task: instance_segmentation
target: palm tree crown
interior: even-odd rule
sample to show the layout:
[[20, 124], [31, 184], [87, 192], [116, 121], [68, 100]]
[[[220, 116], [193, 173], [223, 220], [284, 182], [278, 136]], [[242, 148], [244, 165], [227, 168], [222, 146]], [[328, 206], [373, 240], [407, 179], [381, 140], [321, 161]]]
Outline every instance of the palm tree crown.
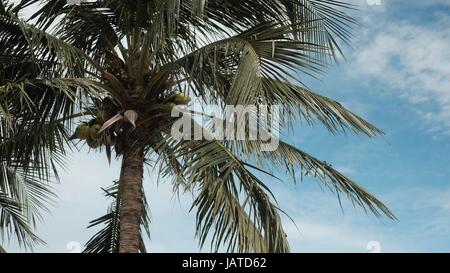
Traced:
[[[82, 1], [76, 6], [61, 0], [49, 1], [25, 0], [15, 4], [2, 0], [0, 7], [0, 157], [0, 231], [16, 236], [26, 247], [40, 242], [31, 230], [41, 210], [53, 196], [49, 182], [57, 178], [57, 165], [63, 165], [68, 147], [85, 143], [92, 149], [105, 152], [110, 161], [113, 155], [122, 159], [121, 177], [104, 194], [113, 201], [107, 214], [93, 221], [90, 226], [104, 226], [86, 245], [86, 252], [146, 252], [141, 233], [148, 232], [149, 221], [142, 181], [144, 164], [151, 161], [163, 178], [171, 179], [175, 192], [194, 192], [195, 198], [192, 207], [196, 212], [198, 238], [202, 247], [209, 240], [213, 250], [248, 252], [289, 252], [289, 246], [275, 198], [258, 174], [274, 176], [272, 167], [295, 177], [300, 174], [314, 177], [339, 196], [344, 194], [354, 203], [378, 215], [384, 214], [394, 219], [393, 214], [379, 200], [329, 165], [282, 141], [276, 151], [264, 151], [259, 140], [179, 140], [170, 135], [170, 129], [176, 120], [169, 115], [174, 104], [188, 104], [191, 98], [202, 104], [235, 105], [283, 105], [283, 114], [279, 121], [284, 129], [300, 119], [311, 125], [318, 121], [334, 134], [350, 131], [372, 137], [382, 134], [380, 130], [333, 100], [308, 90], [302, 83], [303, 75], [316, 76], [341, 53], [340, 44], [349, 42], [351, 26], [356, 23], [345, 11], [352, 5], [332, 0], [122, 0]], [[23, 12], [27, 7], [37, 7], [30, 18], [24, 19]]]

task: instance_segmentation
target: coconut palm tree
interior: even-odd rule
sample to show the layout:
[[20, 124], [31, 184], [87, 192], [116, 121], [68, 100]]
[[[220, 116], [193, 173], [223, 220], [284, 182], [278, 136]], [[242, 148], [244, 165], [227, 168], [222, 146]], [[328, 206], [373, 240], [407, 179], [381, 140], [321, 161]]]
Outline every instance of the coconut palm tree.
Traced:
[[[203, 105], [283, 105], [280, 121], [281, 130], [303, 120], [310, 125], [320, 122], [333, 134], [350, 131], [370, 137], [381, 135], [381, 131], [337, 102], [305, 88], [302, 78], [318, 75], [341, 54], [340, 45], [349, 42], [355, 20], [346, 13], [352, 6], [342, 2], [327, 0], [164, 0], [45, 1], [25, 0], [15, 4], [3, 0], [0, 9], [0, 89], [1, 131], [0, 229], [14, 232], [27, 246], [38, 240], [31, 230], [40, 209], [52, 195], [49, 182], [57, 178], [58, 165], [65, 163], [66, 149], [86, 144], [93, 150], [105, 153], [110, 161], [113, 156], [122, 161], [120, 178], [109, 188], [103, 190], [112, 203], [107, 214], [91, 222], [91, 226], [103, 226], [86, 245], [85, 252], [145, 252], [143, 234], [148, 232], [149, 220], [143, 186], [143, 172], [146, 165], [154, 167], [162, 178], [171, 180], [175, 194], [189, 192], [195, 196], [192, 208], [196, 213], [196, 234], [202, 247], [208, 240], [213, 251], [264, 252], [289, 252], [289, 244], [282, 225], [281, 210], [263, 178], [277, 179], [277, 175], [312, 176], [337, 195], [345, 195], [355, 204], [379, 216], [395, 217], [387, 207], [372, 195], [328, 164], [281, 140], [277, 150], [269, 151], [263, 149], [263, 140], [177, 139], [171, 133], [171, 127], [178, 120], [170, 115], [175, 105], [189, 105], [190, 98]], [[191, 111], [194, 126], [204, 126], [194, 116], [199, 112]], [[32, 16], [25, 16], [24, 9], [34, 7]]]

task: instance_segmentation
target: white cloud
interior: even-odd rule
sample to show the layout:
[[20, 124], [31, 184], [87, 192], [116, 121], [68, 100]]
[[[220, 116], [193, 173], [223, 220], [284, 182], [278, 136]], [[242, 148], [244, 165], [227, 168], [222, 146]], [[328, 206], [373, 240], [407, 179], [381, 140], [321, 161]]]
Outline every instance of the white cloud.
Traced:
[[429, 131], [450, 134], [450, 52], [447, 47], [450, 40], [450, 26], [446, 15], [437, 15], [441, 20], [432, 26], [411, 25], [406, 22], [395, 24], [391, 23], [376, 27], [375, 35], [371, 30], [365, 34], [372, 38], [360, 48], [355, 50], [354, 59], [356, 63], [352, 73], [359, 78], [365, 77], [368, 81], [381, 83], [393, 90], [404, 99], [417, 106], [417, 113], [427, 122]]
[[345, 212], [341, 213], [336, 199], [332, 196], [302, 185], [303, 189], [299, 191], [293, 191], [285, 188], [276, 190], [276, 195], [283, 197], [280, 205], [295, 221], [300, 231], [298, 231], [294, 224], [285, 219], [285, 226], [293, 252], [370, 252], [367, 248], [368, 244], [373, 241], [380, 243], [382, 252], [415, 252], [448, 251], [447, 241], [450, 235], [450, 221], [448, 216], [450, 212], [450, 187], [414, 187], [406, 189], [393, 187], [389, 192], [375, 194], [389, 206], [399, 219], [398, 223], [384, 218], [380, 220], [370, 215], [365, 215], [361, 209], [353, 209], [343, 197]]

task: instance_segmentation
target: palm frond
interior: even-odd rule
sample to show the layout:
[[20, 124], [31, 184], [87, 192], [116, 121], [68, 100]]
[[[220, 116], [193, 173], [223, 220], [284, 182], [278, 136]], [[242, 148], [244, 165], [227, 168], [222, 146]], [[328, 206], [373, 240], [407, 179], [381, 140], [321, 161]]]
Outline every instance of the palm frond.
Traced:
[[[121, 206], [120, 189], [120, 185], [119, 181], [115, 181], [112, 186], [104, 190], [106, 198], [113, 200], [112, 201], [107, 214], [90, 222], [88, 228], [92, 228], [100, 226], [104, 227], [96, 233], [85, 245], [84, 253], [119, 253], [120, 227], [120, 210]], [[143, 202], [144, 204], [144, 212], [141, 220], [142, 229], [141, 234], [144, 233], [150, 236], [149, 229], [150, 220], [148, 211], [148, 205], [144, 196]], [[147, 253], [142, 235], [140, 236], [140, 253]]]
[[[3, 50], [2, 54], [17, 56], [27, 56], [32, 60], [45, 60], [51, 67], [51, 71], [55, 74], [63, 75], [67, 73], [71, 76], [81, 76], [86, 72], [98, 69], [102, 70], [101, 66], [82, 51], [59, 38], [58, 37], [27, 23], [10, 10], [4, 10], [0, 12], [0, 22], [3, 26], [0, 32], [0, 44]], [[49, 68], [45, 72], [49, 73]]]
[[182, 176], [186, 178], [185, 190], [199, 191], [193, 206], [197, 212], [197, 233], [202, 247], [211, 235], [211, 248], [217, 252], [223, 245], [229, 252], [289, 252], [289, 246], [284, 232], [279, 214], [280, 210], [271, 200], [273, 196], [268, 187], [246, 168], [245, 163], [238, 158], [231, 150], [218, 141], [179, 141], [171, 140], [169, 136], [160, 151], [164, 153], [169, 157], [174, 156], [179, 160]]
[[[20, 246], [27, 248], [32, 248], [36, 243], [45, 243], [36, 236], [32, 230], [33, 227], [30, 224], [29, 215], [26, 214], [27, 206], [29, 204], [23, 204], [18, 202], [15, 198], [8, 195], [0, 191], [0, 237], [2, 241], [6, 239], [10, 241], [13, 237], [16, 238]], [[11, 172], [9, 175], [11, 176]]]
[[273, 164], [279, 168], [284, 169], [287, 174], [291, 173], [295, 179], [295, 175], [307, 176], [311, 177], [321, 182], [324, 187], [337, 195], [340, 201], [341, 194], [347, 197], [353, 204], [371, 212], [378, 217], [384, 215], [391, 219], [396, 219], [393, 213], [379, 200], [363, 188], [347, 177], [335, 169], [329, 164], [314, 157], [280, 140], [278, 150], [271, 152], [263, 152], [262, 156], [258, 157], [259, 160], [268, 160]]
[[37, 222], [42, 220], [41, 211], [45, 211], [55, 198], [50, 182], [57, 178], [56, 166], [64, 164], [62, 159], [64, 155], [63, 145], [65, 144], [64, 137], [64, 131], [59, 131], [62, 127], [53, 128], [54, 126], [47, 127], [43, 123], [40, 130], [35, 131], [31, 128], [21, 127], [14, 123], [14, 127], [2, 124], [0, 138], [0, 193], [9, 203], [0, 204], [0, 232], [8, 239], [16, 238], [21, 246], [31, 248], [34, 244], [43, 242], [31, 231]]
[[[371, 212], [378, 217], [384, 215], [391, 219], [396, 219], [393, 213], [379, 200], [363, 188], [325, 162], [320, 160], [277, 138], [278, 145], [277, 149], [270, 151], [262, 149], [265, 141], [259, 140], [239, 140], [223, 141], [222, 145], [237, 155], [241, 155], [244, 166], [248, 166], [255, 170], [264, 174], [272, 175], [273, 169], [282, 170], [296, 181], [297, 176], [309, 176], [321, 182], [324, 187], [336, 194], [339, 200], [342, 193], [346, 196], [353, 204]], [[262, 168], [257, 168], [247, 163], [243, 162], [253, 160]], [[222, 120], [225, 127], [230, 125], [224, 120]], [[207, 128], [202, 128], [205, 134], [209, 132]], [[251, 129], [246, 126], [247, 134]], [[197, 128], [197, 133], [201, 130]], [[264, 133], [270, 134], [268, 131]], [[263, 169], [270, 169], [268, 171]]]
[[[257, 102], [262, 95], [260, 92], [261, 76], [285, 81], [294, 77], [299, 70], [309, 74], [320, 72], [321, 61], [307, 54], [310, 52], [316, 52], [322, 49], [321, 45], [295, 40], [290, 37], [293, 31], [291, 27], [269, 22], [244, 31], [234, 36], [213, 42], [189, 53], [181, 58], [162, 67], [160, 73], [175, 72], [181, 73], [194, 84], [193, 92], [198, 96], [206, 99], [211, 96], [210, 92], [217, 92], [216, 97], [221, 98], [223, 102], [231, 104], [248, 104]], [[308, 32], [307, 28], [300, 31]]]
[[349, 110], [336, 101], [291, 83], [264, 78], [262, 81], [262, 89], [265, 94], [264, 98], [268, 105], [283, 105], [283, 111], [289, 116], [298, 116], [302, 119], [306, 120], [308, 124], [313, 124], [315, 119], [319, 120], [330, 132], [335, 133], [343, 132], [350, 130], [358, 134], [362, 134], [369, 137], [373, 137], [384, 134], [381, 130]]

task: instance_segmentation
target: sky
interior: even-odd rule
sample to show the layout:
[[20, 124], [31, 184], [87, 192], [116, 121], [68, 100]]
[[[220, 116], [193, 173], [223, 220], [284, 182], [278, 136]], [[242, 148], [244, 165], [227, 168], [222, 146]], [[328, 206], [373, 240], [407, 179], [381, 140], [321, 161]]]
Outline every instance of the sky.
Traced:
[[[352, 46], [345, 49], [346, 60], [332, 67], [318, 80], [307, 79], [307, 86], [319, 93], [335, 99], [374, 124], [386, 133], [384, 137], [369, 139], [351, 134], [334, 136], [318, 125], [312, 128], [299, 123], [286, 140], [320, 159], [328, 162], [378, 197], [392, 210], [399, 220], [379, 219], [344, 201], [342, 211], [335, 196], [323, 190], [314, 179], [306, 179], [296, 185], [286, 177], [281, 184], [266, 177], [265, 181], [273, 190], [281, 206], [296, 223], [283, 219], [293, 252], [450, 252], [450, 50], [450, 0], [351, 0], [361, 8], [355, 15], [362, 24], [355, 29]], [[45, 217], [45, 222], [37, 227], [37, 232], [48, 244], [35, 247], [34, 252], [77, 252], [95, 231], [86, 229], [89, 221], [105, 214], [108, 205], [102, 194], [101, 187], [106, 187], [118, 178], [119, 162], [108, 164], [104, 155], [84, 151], [70, 155], [68, 170], [61, 173], [61, 184], [55, 187], [60, 198]], [[147, 242], [149, 252], [187, 252], [210, 251], [207, 247], [200, 250], [195, 235], [195, 212], [189, 212], [192, 196], [188, 195], [177, 198], [172, 195], [170, 184], [159, 181], [153, 171], [149, 170], [145, 176], [145, 185], [152, 216], [151, 237]], [[12, 243], [6, 248], [10, 251], [24, 251]]]

